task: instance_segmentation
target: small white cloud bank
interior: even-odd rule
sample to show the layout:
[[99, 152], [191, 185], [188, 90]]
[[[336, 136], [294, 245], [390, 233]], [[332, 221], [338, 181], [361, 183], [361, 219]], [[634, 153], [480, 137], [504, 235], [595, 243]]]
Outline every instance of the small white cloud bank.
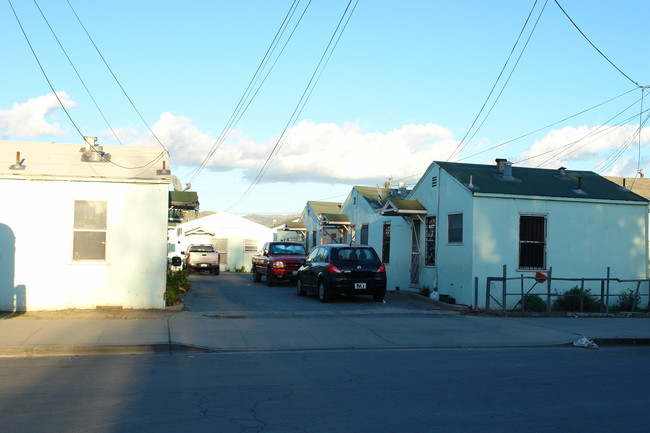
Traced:
[[[61, 108], [59, 101], [54, 94], [48, 94], [38, 97], [29, 99], [25, 102], [19, 103], [15, 103], [8, 109], [0, 109], [0, 139], [12, 138], [16, 139], [31, 138], [50, 135], [59, 136], [63, 136], [68, 133], [67, 129], [53, 121]], [[75, 106], [75, 102], [70, 99], [66, 92], [61, 91], [56, 94], [66, 108], [71, 108]]]
[[432, 161], [447, 158], [458, 143], [452, 132], [445, 127], [431, 123], [420, 125], [409, 124], [385, 133], [373, 132], [364, 132], [358, 124], [350, 123], [339, 125], [328, 123], [316, 123], [306, 120], [289, 129], [283, 138], [275, 137], [262, 142], [252, 140], [234, 129], [223, 142], [199, 130], [190, 118], [164, 113], [152, 129], [169, 150], [173, 165], [198, 166], [213, 151], [206, 167], [212, 170], [228, 170], [241, 169], [248, 180], [254, 179], [275, 147], [276, 152], [269, 162], [263, 181], [268, 182], [284, 181], [299, 182], [361, 182], [375, 183], [385, 181], [389, 176], [398, 177], [422, 173]]

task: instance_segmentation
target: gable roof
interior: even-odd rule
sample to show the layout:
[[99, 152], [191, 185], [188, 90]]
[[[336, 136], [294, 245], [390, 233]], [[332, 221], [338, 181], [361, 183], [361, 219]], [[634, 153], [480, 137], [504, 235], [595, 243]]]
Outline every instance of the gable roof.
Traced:
[[648, 200], [620, 186], [593, 172], [587, 171], [564, 170], [563, 177], [559, 170], [521, 167], [512, 166], [512, 180], [504, 179], [503, 173], [497, 169], [496, 165], [489, 165], [443, 162], [435, 161], [436, 164], [474, 194], [481, 193], [527, 196], [568, 198], [582, 200], [590, 199], [644, 202]]
[[322, 225], [351, 225], [350, 220], [348, 216], [344, 214], [336, 213], [323, 213], [320, 220]]
[[311, 207], [315, 214], [318, 215], [325, 213], [339, 213], [340, 209], [341, 203], [332, 202], [314, 201], [308, 201], [307, 205]]
[[353, 189], [357, 191], [368, 203], [373, 209], [381, 209], [387, 197], [390, 197], [391, 189], [389, 188], [372, 187], [358, 186], [354, 186]]

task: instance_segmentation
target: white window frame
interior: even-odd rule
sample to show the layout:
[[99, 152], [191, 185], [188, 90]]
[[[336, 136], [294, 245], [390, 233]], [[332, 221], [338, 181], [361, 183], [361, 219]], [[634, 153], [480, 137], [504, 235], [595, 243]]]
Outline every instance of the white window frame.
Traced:
[[[73, 225], [72, 258], [73, 262], [106, 262], [107, 248], [106, 250], [107, 237], [108, 201], [86, 200], [75, 200], [73, 211]], [[88, 245], [88, 241], [92, 243], [94, 248], [89, 249], [83, 247]]]

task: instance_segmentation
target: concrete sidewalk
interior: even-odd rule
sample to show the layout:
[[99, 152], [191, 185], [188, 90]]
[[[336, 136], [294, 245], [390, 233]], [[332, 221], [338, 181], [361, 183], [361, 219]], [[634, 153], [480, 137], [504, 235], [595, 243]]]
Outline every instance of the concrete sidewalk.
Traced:
[[270, 351], [368, 349], [527, 347], [569, 345], [583, 336], [602, 344], [650, 344], [650, 318], [584, 317], [498, 317], [483, 315], [464, 315], [456, 312], [424, 310], [420, 312], [368, 314], [361, 311], [331, 314], [303, 312], [292, 312], [276, 314], [244, 314], [240, 312], [215, 315], [185, 311], [107, 312], [95, 311], [36, 313], [0, 317], [0, 356], [63, 356], [113, 354], [180, 353], [191, 351], [220, 352], [243, 351]]

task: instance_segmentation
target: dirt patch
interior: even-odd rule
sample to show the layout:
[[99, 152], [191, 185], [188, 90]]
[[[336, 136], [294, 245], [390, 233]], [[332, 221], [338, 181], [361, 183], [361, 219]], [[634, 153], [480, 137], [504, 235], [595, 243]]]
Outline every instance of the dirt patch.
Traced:
[[27, 320], [82, 320], [123, 319], [129, 319], [138, 320], [171, 318], [182, 310], [182, 308], [158, 309], [151, 309], [143, 310], [102, 307], [95, 309], [74, 309], [51, 311], [6, 312], [0, 312], [0, 320], [12, 319]]

